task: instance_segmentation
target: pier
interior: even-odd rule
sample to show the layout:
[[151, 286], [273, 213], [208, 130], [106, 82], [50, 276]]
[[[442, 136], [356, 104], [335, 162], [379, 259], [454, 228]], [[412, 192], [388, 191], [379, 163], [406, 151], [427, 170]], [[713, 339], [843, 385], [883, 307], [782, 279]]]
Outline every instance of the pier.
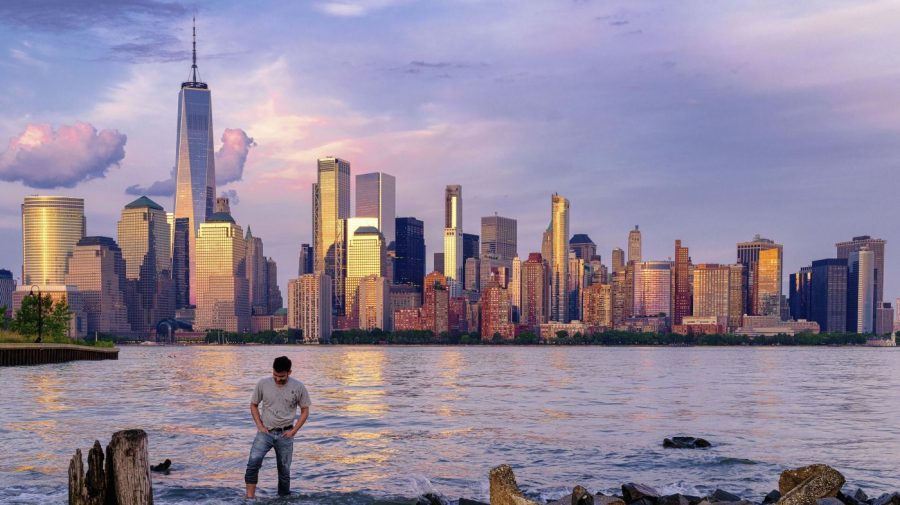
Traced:
[[106, 348], [92, 347], [68, 344], [0, 344], [0, 366], [25, 366], [58, 363], [79, 360], [95, 360], [118, 359], [119, 348]]

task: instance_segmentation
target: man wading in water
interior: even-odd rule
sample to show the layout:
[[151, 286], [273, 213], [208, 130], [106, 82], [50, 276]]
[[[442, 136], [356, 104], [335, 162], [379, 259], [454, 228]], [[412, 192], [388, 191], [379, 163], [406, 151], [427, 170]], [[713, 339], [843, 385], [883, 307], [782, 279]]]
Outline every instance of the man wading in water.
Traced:
[[[251, 398], [250, 410], [258, 431], [252, 445], [245, 475], [246, 491], [247, 498], [254, 498], [258, 479], [258, 473], [265, 455], [274, 447], [276, 456], [278, 476], [278, 495], [290, 495], [290, 468], [292, 457], [294, 437], [307, 420], [311, 403], [306, 388], [300, 381], [290, 378], [292, 362], [285, 355], [274, 359], [272, 377], [264, 378], [258, 382]], [[294, 425], [297, 406], [301, 411], [299, 421]]]

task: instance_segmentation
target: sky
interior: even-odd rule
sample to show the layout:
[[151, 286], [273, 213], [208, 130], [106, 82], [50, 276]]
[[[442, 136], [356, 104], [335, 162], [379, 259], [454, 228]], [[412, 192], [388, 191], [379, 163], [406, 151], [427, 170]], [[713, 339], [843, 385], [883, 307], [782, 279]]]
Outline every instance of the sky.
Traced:
[[448, 183], [463, 185], [464, 232], [480, 234], [480, 217], [495, 213], [518, 220], [519, 256], [540, 250], [541, 233], [550, 221], [550, 197], [555, 191], [571, 200], [570, 233], [588, 233], [608, 265], [613, 247], [626, 248], [628, 230], [641, 226], [645, 259], [669, 259], [677, 238], [689, 247], [693, 262], [732, 263], [736, 258], [736, 244], [760, 234], [784, 245], [785, 294], [788, 275], [814, 260], [836, 256], [834, 244], [860, 234], [887, 239], [885, 301], [900, 297], [900, 241], [896, 171], [900, 157], [900, 30], [900, 3], [888, 1], [818, 2], [599, 1], [585, 0], [372, 0], [182, 3], [154, 0], [7, 0], [0, 3], [0, 266], [21, 275], [21, 201], [33, 193], [84, 197], [88, 235], [114, 236], [121, 208], [144, 192], [171, 212], [174, 201], [166, 186], [174, 166], [178, 90], [190, 71], [191, 18], [196, 14], [199, 73], [211, 88], [219, 192], [229, 194], [236, 222], [264, 240], [265, 254], [278, 262], [281, 291], [296, 273], [299, 244], [311, 242], [310, 186], [316, 177], [316, 158], [333, 155], [350, 161], [352, 175], [382, 170], [397, 177], [397, 216], [414, 216], [425, 221], [428, 263], [442, 248], [443, 190]]

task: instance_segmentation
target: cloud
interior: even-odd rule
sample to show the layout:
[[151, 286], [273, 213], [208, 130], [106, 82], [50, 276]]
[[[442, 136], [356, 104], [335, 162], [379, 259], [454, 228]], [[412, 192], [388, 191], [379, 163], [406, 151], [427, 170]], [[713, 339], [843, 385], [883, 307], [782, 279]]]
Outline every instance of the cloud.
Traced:
[[27, 0], [8, 0], [0, 3], [0, 19], [3, 24], [22, 27], [26, 29], [54, 33], [64, 30], [83, 30], [97, 25], [110, 26], [120, 26], [124, 24], [139, 24], [155, 21], [167, 20], [188, 15], [192, 11], [190, 7], [179, 3], [154, 0], [97, 0], [89, 2], [66, 0], [45, 0], [38, 2]]
[[251, 147], [257, 146], [253, 138], [249, 137], [243, 129], [225, 129], [222, 136], [222, 147], [215, 153], [216, 169], [216, 186], [223, 186], [229, 183], [242, 180], [244, 166]]
[[340, 1], [328, 1], [317, 4], [316, 8], [320, 11], [328, 15], [340, 17], [358, 17], [366, 15], [374, 11], [381, 10], [403, 2], [405, 0], [342, 0]]
[[234, 206], [239, 205], [240, 201], [237, 191], [233, 189], [228, 189], [230, 190], [220, 192], [220, 197], [227, 198], [229, 199], [229, 205]]
[[[235, 129], [226, 128], [221, 138], [222, 145], [215, 154], [216, 174], [216, 186], [220, 187], [241, 180], [243, 176], [243, 171], [250, 148], [257, 146], [254, 139], [248, 136], [245, 131], [239, 128]], [[149, 186], [133, 185], [126, 188], [126, 193], [134, 195], [167, 196], [173, 196], [175, 192], [176, 167], [172, 167], [169, 178], [154, 182]], [[237, 196], [235, 191], [235, 201]]]
[[55, 132], [49, 124], [28, 124], [20, 135], [11, 139], [5, 152], [0, 155], [0, 180], [11, 182], [19, 181], [28, 187], [46, 189], [62, 187], [71, 188], [84, 181], [104, 177], [111, 166], [118, 165], [124, 159], [127, 136], [115, 130], [105, 129], [99, 132], [90, 123], [78, 122], [71, 126], [61, 126]]

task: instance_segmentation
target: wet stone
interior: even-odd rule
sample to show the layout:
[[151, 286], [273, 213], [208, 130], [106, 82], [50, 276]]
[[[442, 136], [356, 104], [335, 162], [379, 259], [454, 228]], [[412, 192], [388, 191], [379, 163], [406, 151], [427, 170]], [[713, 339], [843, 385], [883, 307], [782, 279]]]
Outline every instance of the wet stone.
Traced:
[[896, 492], [891, 494], [886, 493], [882, 495], [878, 498], [872, 501], [872, 505], [900, 505], [900, 492]]
[[844, 505], [842, 501], [835, 497], [828, 497], [822, 498], [817, 500], [817, 505]]
[[679, 493], [679, 494], [668, 495], [660, 497], [658, 501], [658, 505], [691, 505], [689, 499], [683, 495]]
[[638, 483], [629, 483], [622, 485], [622, 489], [624, 500], [629, 505], [643, 499], [649, 501], [650, 505], [655, 505], [658, 501], [660, 495], [656, 490], [649, 486]]
[[489, 505], [489, 504], [475, 500], [473, 500], [465, 498], [460, 498], [458, 504], [459, 505]]
[[616, 496], [612, 496], [596, 495], [594, 498], [594, 505], [625, 505], [625, 501], [620, 497]]
[[775, 503], [781, 498], [781, 493], [777, 490], [773, 490], [765, 496], [762, 502], [762, 505], [767, 505]]
[[684, 436], [678, 436], [670, 438], [665, 438], [663, 442], [663, 447], [667, 448], [690, 449], [711, 447], [712, 444], [703, 438]]
[[737, 502], [742, 500], [741, 497], [726, 491], [720, 489], [716, 489], [709, 497], [709, 501], [714, 503], [721, 502]]

